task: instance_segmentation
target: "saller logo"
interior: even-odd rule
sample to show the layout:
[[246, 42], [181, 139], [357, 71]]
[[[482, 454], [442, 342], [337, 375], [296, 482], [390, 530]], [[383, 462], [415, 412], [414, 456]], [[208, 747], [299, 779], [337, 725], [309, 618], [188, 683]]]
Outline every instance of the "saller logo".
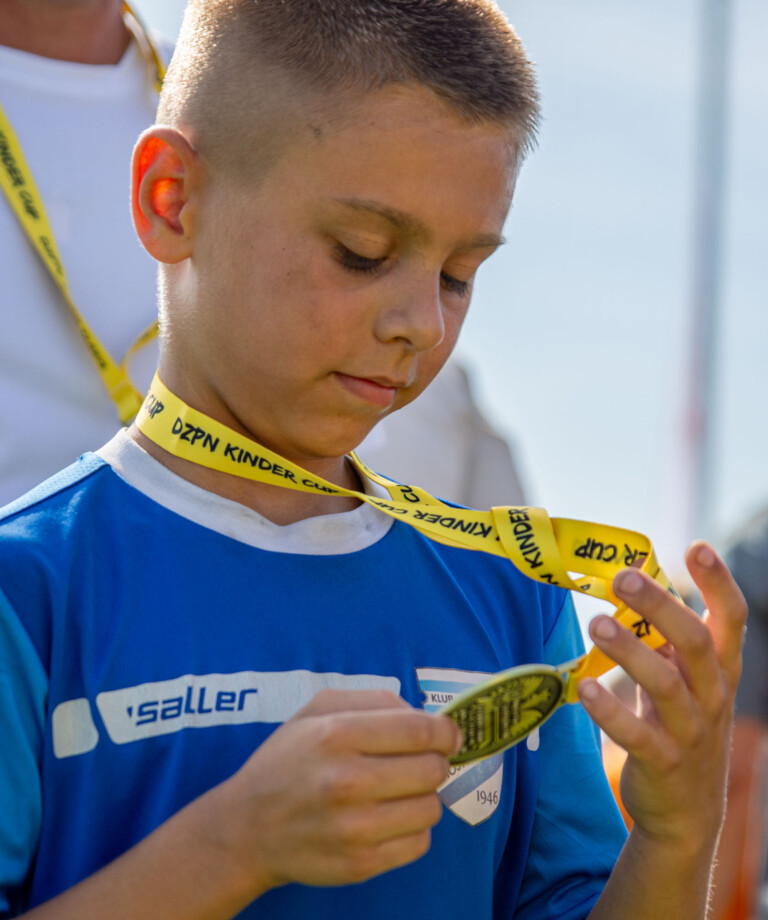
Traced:
[[307, 704], [319, 690], [329, 687], [344, 689], [389, 689], [399, 694], [400, 684], [398, 679], [371, 675], [349, 675], [296, 670], [281, 672], [263, 672], [245, 671], [227, 674], [187, 675], [171, 680], [143, 684], [129, 688], [99, 693], [96, 698], [96, 704], [112, 741], [121, 744], [184, 729], [259, 722], [282, 723]]
[[[173, 679], [147, 683], [98, 693], [95, 703], [110, 740], [119, 745], [177, 732], [183, 729], [254, 723], [283, 723], [304, 706], [322, 689], [331, 688], [348, 690], [385, 689], [399, 696], [401, 684], [398, 678], [389, 676], [295, 670], [279, 672], [261, 672], [247, 671], [199, 675], [189, 674]], [[52, 720], [54, 755], [61, 758], [84, 754], [95, 748], [99, 741], [99, 733], [88, 698], [64, 700], [55, 707]]]

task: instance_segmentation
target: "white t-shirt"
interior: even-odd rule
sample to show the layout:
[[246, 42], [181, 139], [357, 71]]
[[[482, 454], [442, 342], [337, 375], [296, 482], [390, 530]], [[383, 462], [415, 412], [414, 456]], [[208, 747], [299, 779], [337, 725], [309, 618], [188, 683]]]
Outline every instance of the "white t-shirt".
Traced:
[[[139, 244], [130, 217], [130, 155], [139, 133], [154, 122], [157, 97], [150, 69], [133, 40], [118, 65], [88, 65], [54, 60], [0, 46], [0, 102], [17, 136], [47, 212], [74, 300], [87, 322], [115, 360], [121, 362], [126, 350], [156, 316], [156, 265]], [[115, 409], [59, 291], [22, 230], [4, 195], [0, 195], [0, 506], [110, 438], [120, 426]], [[129, 369], [135, 385], [146, 390], [157, 362], [156, 341], [136, 354]], [[161, 46], [161, 54], [167, 58], [169, 49]]]
[[360, 457], [375, 470], [398, 481], [423, 488], [440, 498], [484, 510], [496, 505], [514, 505], [526, 503], [510, 444], [492, 428], [479, 409], [472, 393], [467, 373], [455, 359], [451, 359], [427, 389], [411, 404], [387, 417], [376, 426], [357, 450]]

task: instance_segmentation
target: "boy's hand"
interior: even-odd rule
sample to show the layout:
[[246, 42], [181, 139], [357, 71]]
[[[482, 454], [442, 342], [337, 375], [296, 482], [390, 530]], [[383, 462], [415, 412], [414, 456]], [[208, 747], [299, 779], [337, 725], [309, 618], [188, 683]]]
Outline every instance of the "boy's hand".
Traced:
[[722, 820], [734, 698], [741, 670], [741, 649], [746, 619], [746, 603], [726, 567], [706, 543], [694, 543], [686, 554], [686, 564], [708, 607], [703, 620], [645, 575], [631, 568], [620, 573], [614, 581], [615, 594], [651, 623], [667, 638], [669, 644], [654, 652], [609, 617], [596, 617], [589, 626], [594, 643], [618, 663], [641, 687], [638, 714], [633, 713], [594, 680], [584, 680], [579, 687], [580, 700], [597, 724], [629, 754], [621, 779], [622, 800], [638, 831], [658, 842], [672, 843], [682, 854], [714, 847]]
[[460, 748], [461, 733], [450, 719], [414, 709], [394, 694], [382, 691], [339, 691], [325, 690], [269, 737], [230, 780], [213, 790], [223, 814], [222, 838], [243, 872], [244, 884], [253, 883], [255, 896], [272, 887], [294, 881], [311, 885], [338, 885], [358, 882], [420, 858], [430, 846], [430, 828], [440, 820], [442, 807], [435, 790], [448, 777], [448, 756]]

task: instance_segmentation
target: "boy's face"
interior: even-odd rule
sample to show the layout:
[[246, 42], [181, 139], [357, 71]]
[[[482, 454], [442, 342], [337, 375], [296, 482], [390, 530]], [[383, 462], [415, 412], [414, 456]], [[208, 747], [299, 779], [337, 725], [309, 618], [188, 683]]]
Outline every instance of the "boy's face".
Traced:
[[452, 350], [469, 304], [472, 281], [479, 266], [497, 247], [514, 186], [516, 154], [509, 132], [499, 126], [468, 125], [425, 89], [399, 86], [366, 95], [354, 109], [343, 108], [343, 119], [307, 124], [299, 141], [288, 146], [265, 179], [254, 188], [212, 176], [195, 223], [192, 257], [181, 271], [179, 297], [171, 296], [166, 355], [175, 372], [180, 370], [200, 408], [243, 431], [266, 446], [299, 463], [339, 457], [356, 446], [382, 417], [413, 400], [432, 380]]

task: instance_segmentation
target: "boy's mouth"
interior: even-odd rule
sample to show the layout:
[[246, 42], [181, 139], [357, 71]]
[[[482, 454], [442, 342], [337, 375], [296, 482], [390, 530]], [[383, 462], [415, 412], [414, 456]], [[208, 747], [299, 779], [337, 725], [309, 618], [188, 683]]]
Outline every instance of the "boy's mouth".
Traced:
[[356, 396], [378, 407], [387, 408], [392, 404], [399, 388], [405, 384], [385, 378], [364, 378], [347, 375], [337, 371], [335, 375], [343, 387]]

